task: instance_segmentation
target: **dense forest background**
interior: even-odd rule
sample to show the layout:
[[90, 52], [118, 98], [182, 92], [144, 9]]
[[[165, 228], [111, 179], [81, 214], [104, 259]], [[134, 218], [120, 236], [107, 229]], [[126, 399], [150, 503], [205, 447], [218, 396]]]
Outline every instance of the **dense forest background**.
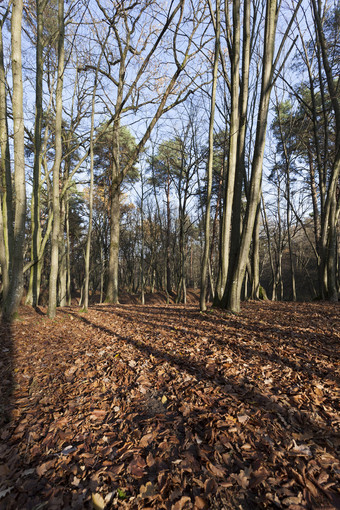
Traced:
[[66, 306], [75, 296], [85, 310], [92, 300], [116, 303], [122, 290], [139, 294], [142, 303], [146, 292], [161, 290], [185, 303], [187, 288], [201, 289], [200, 308], [205, 311], [207, 301], [237, 312], [242, 298], [283, 300], [338, 299], [340, 283], [339, 267], [340, 155], [340, 72], [339, 43], [340, 13], [338, 1], [225, 0], [183, 0], [161, 3], [155, 1], [63, 0], [17, 0], [0, 3], [0, 234], [1, 306], [4, 319], [13, 316], [24, 295], [27, 305], [48, 305], [49, 316], [54, 317], [56, 306]]

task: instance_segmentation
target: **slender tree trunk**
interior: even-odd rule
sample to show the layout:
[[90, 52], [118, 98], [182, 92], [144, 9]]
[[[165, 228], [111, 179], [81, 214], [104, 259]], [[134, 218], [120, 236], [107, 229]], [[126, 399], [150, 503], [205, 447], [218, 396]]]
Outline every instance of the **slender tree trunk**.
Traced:
[[318, 294], [321, 298], [323, 292], [322, 283], [322, 272], [320, 254], [320, 230], [319, 225], [320, 221], [319, 217], [318, 198], [317, 185], [316, 187], [314, 164], [311, 148], [309, 146], [308, 149], [309, 171], [310, 181], [311, 193], [313, 209], [313, 217], [314, 233], [315, 245], [317, 254], [316, 259], [316, 266], [318, 277]]
[[291, 201], [290, 168], [290, 157], [288, 151], [284, 132], [283, 134], [281, 115], [277, 95], [275, 89], [276, 101], [278, 106], [277, 109], [280, 136], [283, 149], [284, 156], [285, 174], [285, 187], [286, 209], [286, 213], [287, 233], [289, 254], [290, 266], [290, 270], [292, 293], [292, 299], [295, 303], [296, 299], [296, 292], [295, 273], [293, 257], [292, 249], [291, 228]]
[[105, 301], [111, 303], [117, 304], [119, 301], [118, 289], [119, 281], [119, 254], [120, 214], [120, 191], [119, 187], [112, 190], [110, 213], [110, 236], [109, 259], [109, 272], [107, 293]]
[[278, 298], [281, 302], [283, 299], [283, 289], [282, 266], [282, 256], [283, 246], [282, 233], [281, 210], [281, 205], [280, 201], [281, 193], [281, 183], [278, 177], [277, 201], [278, 221], [278, 235], [277, 258], [277, 275], [276, 279], [278, 290]]
[[[227, 286], [230, 287], [235, 264], [238, 256], [240, 239], [242, 228], [242, 218], [241, 214], [242, 204], [242, 184], [244, 179], [246, 189], [245, 146], [247, 122], [247, 112], [249, 88], [250, 45], [250, 0], [245, 0], [244, 5], [243, 32], [242, 63], [242, 77], [240, 95], [240, 114], [238, 139], [237, 148], [237, 154], [232, 214], [231, 235], [229, 259]], [[225, 296], [221, 305], [226, 306]], [[252, 270], [252, 276], [256, 277], [256, 271]], [[254, 241], [255, 249], [258, 244]]]
[[240, 301], [242, 284], [252, 238], [257, 208], [260, 200], [261, 190], [262, 170], [269, 105], [273, 74], [273, 61], [277, 16], [277, 4], [276, 0], [268, 0], [267, 2], [264, 45], [261, 89], [258, 118], [255, 145], [247, 206], [243, 227], [239, 252], [233, 273], [230, 279], [230, 285], [227, 291], [226, 296], [227, 308], [232, 311], [239, 312], [240, 308]]
[[[217, 85], [218, 65], [220, 45], [220, 1], [216, 0], [216, 18], [215, 49], [213, 69], [213, 78], [211, 100], [209, 126], [209, 149], [207, 169], [207, 187], [206, 208], [205, 219], [204, 242], [204, 247], [202, 264], [201, 277], [200, 302], [200, 310], [205, 312], [206, 308], [207, 278], [209, 258], [210, 232], [210, 216], [212, 183], [213, 163], [213, 155], [214, 149], [213, 145], [214, 137], [214, 119], [215, 113], [216, 91]], [[210, 282], [212, 286], [212, 276], [210, 270]], [[214, 16], [210, 3], [211, 16]]]
[[104, 302], [103, 301], [104, 287], [104, 281], [105, 267], [104, 250], [102, 244], [101, 247], [101, 267], [100, 286], [100, 303]]
[[51, 243], [51, 263], [49, 285], [49, 293], [48, 314], [49, 318], [53, 319], [56, 313], [57, 299], [58, 257], [59, 240], [60, 228], [60, 205], [59, 201], [60, 171], [62, 156], [62, 97], [64, 69], [64, 0], [58, 0], [58, 74], [56, 90], [56, 109], [55, 132], [55, 158], [53, 168], [53, 189], [52, 193], [53, 211], [53, 221]]
[[336, 138], [335, 142], [336, 152], [333, 165], [330, 173], [327, 190], [327, 196], [325, 201], [324, 210], [321, 227], [321, 237], [322, 263], [324, 267], [323, 275], [324, 293], [330, 300], [334, 299], [334, 288], [329, 288], [329, 276], [331, 276], [331, 286], [333, 286], [333, 275], [334, 271], [330, 269], [330, 263], [336, 263], [335, 259], [328, 260], [328, 255], [332, 252], [328, 249], [333, 243], [333, 235], [336, 225], [333, 223], [336, 216], [333, 211], [334, 204], [340, 171], [340, 100], [337, 91], [337, 87], [328, 58], [327, 47], [320, 14], [321, 12], [321, 1], [312, 0], [312, 5], [321, 52], [323, 66], [325, 73], [332, 106], [335, 116], [335, 124]]
[[272, 276], [272, 295], [271, 300], [274, 301], [276, 300], [276, 282], [274, 265], [270, 235], [268, 221], [263, 197], [261, 194], [262, 198], [262, 207], [263, 221], [265, 228], [267, 240], [269, 257]]
[[7, 114], [6, 79], [4, 64], [2, 28], [6, 18], [4, 17], [0, 22], [0, 153], [1, 151], [0, 160], [0, 262], [2, 274], [2, 294], [3, 302], [7, 301], [7, 297], [9, 290], [9, 271], [11, 263], [11, 258], [10, 256], [13, 252], [13, 215], [12, 211], [13, 203], [12, 184], [10, 162], [10, 152], [8, 135]]
[[58, 289], [58, 306], [63, 307], [66, 305], [67, 279], [66, 249], [65, 235], [66, 219], [67, 197], [66, 193], [62, 198], [60, 202], [60, 226], [58, 256], [59, 256], [58, 269], [59, 282]]
[[[221, 263], [217, 281], [217, 285], [215, 299], [221, 301], [226, 287], [230, 256], [230, 241], [232, 218], [237, 160], [238, 148], [239, 122], [239, 112], [240, 50], [240, 0], [233, 0], [233, 40], [231, 58], [231, 111], [229, 141], [229, 153], [228, 164], [227, 181], [225, 189], [224, 205], [222, 223], [221, 248]], [[226, 9], [229, 9], [227, 4]]]
[[144, 255], [144, 245], [145, 241], [144, 236], [144, 187], [145, 183], [144, 181], [144, 177], [142, 174], [141, 179], [141, 252], [140, 256], [141, 268], [141, 273], [140, 277], [141, 283], [141, 302], [143, 306], [145, 303], [145, 278]]
[[6, 320], [10, 319], [17, 310], [23, 293], [23, 267], [25, 228], [26, 208], [25, 173], [24, 144], [24, 130], [23, 97], [22, 66], [21, 45], [23, 2], [22, 0], [14, 0], [12, 8], [11, 34], [12, 52], [11, 56], [12, 66], [13, 94], [12, 98], [13, 112], [13, 122], [14, 132], [13, 136], [14, 152], [14, 175], [15, 209], [14, 222], [12, 262], [9, 274], [9, 290], [4, 303], [3, 316]]
[[70, 307], [72, 298], [71, 293], [71, 274], [70, 247], [70, 243], [69, 208], [69, 200], [67, 195], [66, 206], [66, 214], [65, 218], [66, 226], [66, 273], [67, 277], [66, 290], [66, 302], [69, 307]]
[[87, 239], [86, 247], [85, 262], [85, 270], [84, 293], [84, 309], [88, 310], [89, 290], [90, 262], [91, 238], [92, 232], [93, 210], [93, 195], [94, 173], [94, 146], [93, 148], [94, 131], [95, 100], [97, 85], [97, 73], [96, 73], [92, 97], [91, 123], [90, 140], [90, 179], [89, 202], [89, 223]]
[[337, 247], [336, 238], [337, 234], [336, 227], [336, 201], [335, 196], [334, 198], [330, 213], [330, 231], [328, 235], [327, 274], [328, 292], [328, 300], [332, 302], [338, 302], [338, 293], [336, 273], [337, 263]]
[[290, 266], [291, 279], [292, 293], [292, 300], [295, 302], [297, 298], [296, 295], [296, 291], [295, 270], [293, 256], [291, 229], [291, 224], [290, 226], [291, 221], [290, 200], [290, 187], [289, 170], [288, 168], [286, 179], [287, 179], [286, 184], [287, 205], [286, 212], [287, 229], [288, 243], [289, 252]]
[[260, 220], [260, 202], [257, 209], [253, 235], [253, 246], [251, 262], [252, 270], [251, 275], [252, 273], [252, 277], [251, 286], [252, 284], [251, 293], [251, 298], [257, 301], [260, 297], [260, 279], [259, 266], [260, 262], [259, 249], [259, 242]]
[[[46, 2], [41, 0], [37, 0], [36, 4], [37, 24], [36, 63], [36, 100], [35, 128], [34, 135], [34, 150], [33, 187], [31, 209], [32, 240], [31, 243], [31, 257], [32, 261], [37, 261], [41, 243], [40, 208], [40, 189], [41, 173], [42, 151], [42, 130], [43, 108], [42, 103], [43, 85], [43, 8]], [[42, 264], [40, 261], [33, 265], [31, 269], [29, 290], [27, 295], [26, 302], [34, 307], [38, 305], [40, 289], [41, 270]]]
[[166, 288], [167, 295], [168, 297], [172, 290], [171, 265], [170, 261], [171, 259], [170, 245], [171, 227], [171, 219], [170, 196], [170, 176], [168, 171], [166, 191], [167, 203], [167, 219], [166, 242]]

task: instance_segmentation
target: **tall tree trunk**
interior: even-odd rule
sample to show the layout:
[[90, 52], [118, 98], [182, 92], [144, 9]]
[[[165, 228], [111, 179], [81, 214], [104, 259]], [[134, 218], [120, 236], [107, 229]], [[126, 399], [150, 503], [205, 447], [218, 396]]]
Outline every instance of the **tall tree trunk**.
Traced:
[[338, 302], [338, 293], [336, 273], [337, 267], [337, 244], [336, 239], [337, 235], [336, 222], [336, 197], [334, 197], [330, 213], [330, 219], [329, 223], [330, 227], [330, 231], [328, 235], [328, 243], [327, 266], [327, 272], [328, 294], [328, 300], [334, 302]]
[[308, 147], [309, 172], [311, 192], [313, 211], [313, 216], [314, 236], [316, 251], [316, 265], [318, 277], [318, 294], [321, 298], [323, 292], [322, 283], [322, 270], [320, 262], [320, 229], [319, 225], [320, 223], [318, 203], [318, 195], [316, 183], [315, 179], [314, 160], [313, 162], [312, 152], [310, 147]]
[[87, 238], [85, 260], [85, 270], [84, 293], [84, 310], [88, 310], [89, 286], [90, 264], [91, 237], [92, 231], [93, 209], [93, 195], [94, 173], [94, 146], [93, 148], [94, 131], [95, 100], [97, 85], [97, 72], [95, 78], [92, 97], [91, 121], [90, 142], [90, 179], [89, 202], [89, 222]]
[[[220, 0], [216, 0], [216, 19], [215, 24], [216, 28], [215, 39], [215, 48], [213, 70], [213, 78], [211, 100], [209, 126], [209, 150], [207, 168], [207, 186], [206, 209], [205, 218], [204, 241], [204, 247], [202, 264], [201, 277], [200, 302], [200, 310], [205, 312], [206, 308], [207, 280], [209, 257], [210, 235], [210, 216], [212, 184], [213, 162], [213, 155], [214, 149], [213, 145], [214, 137], [214, 119], [215, 113], [216, 91], [217, 85], [218, 65], [220, 46]], [[212, 18], [214, 15], [210, 2], [209, 3], [210, 11]], [[212, 286], [212, 276], [210, 270], [210, 282]]]
[[63, 307], [66, 305], [67, 279], [66, 249], [65, 235], [66, 219], [67, 197], [67, 193], [65, 193], [60, 201], [60, 222], [59, 245], [58, 254], [59, 258], [58, 267], [58, 278], [59, 282], [58, 287], [58, 306]]
[[104, 281], [105, 267], [105, 263], [104, 250], [102, 244], [101, 245], [100, 251], [101, 253], [101, 266], [100, 285], [100, 303], [104, 302], [103, 301], [104, 289]]
[[67, 195], [66, 206], [65, 220], [66, 224], [66, 273], [67, 277], [66, 290], [66, 302], [68, 306], [70, 306], [72, 297], [71, 294], [71, 272], [70, 247], [70, 243], [69, 208], [69, 200]]
[[276, 300], [276, 281], [274, 263], [273, 259], [272, 248], [270, 239], [270, 235], [268, 221], [263, 197], [261, 194], [262, 200], [262, 205], [263, 223], [265, 227], [266, 235], [267, 239], [268, 249], [270, 264], [272, 276], [272, 293], [271, 300], [274, 301]]
[[283, 288], [282, 267], [282, 256], [283, 246], [282, 233], [281, 210], [281, 205], [280, 201], [281, 195], [281, 183], [278, 177], [277, 200], [278, 227], [277, 259], [276, 278], [276, 283], [278, 290], [278, 298], [281, 302], [283, 299]]
[[[240, 113], [237, 149], [237, 154], [232, 214], [231, 235], [228, 272], [227, 286], [230, 286], [234, 268], [237, 259], [239, 248], [240, 237], [242, 230], [242, 219], [241, 215], [242, 203], [242, 184], [244, 179], [246, 190], [245, 146], [247, 122], [247, 112], [249, 88], [250, 47], [250, 0], [245, 0], [244, 5], [243, 30], [242, 65], [242, 77], [240, 95]], [[226, 307], [226, 299], [222, 300], [222, 305]], [[257, 272], [253, 270], [252, 275], [256, 278]], [[258, 243], [254, 242], [255, 249]]]
[[0, 153], [1, 151], [0, 160], [0, 262], [2, 274], [2, 294], [3, 302], [6, 301], [9, 290], [9, 270], [11, 262], [10, 254], [13, 254], [13, 215], [12, 210], [13, 204], [12, 183], [10, 163], [10, 153], [8, 133], [7, 116], [6, 79], [4, 64], [2, 28], [7, 16], [4, 16], [0, 23]]
[[260, 200], [261, 190], [262, 170], [270, 96], [272, 86], [273, 72], [273, 62], [277, 16], [277, 4], [276, 0], [267, 0], [266, 18], [265, 25], [265, 33], [262, 70], [262, 80], [256, 136], [251, 176], [247, 206], [243, 227], [239, 252], [230, 280], [230, 284], [226, 290], [226, 301], [228, 309], [235, 312], [239, 312], [242, 284], [252, 238], [258, 205]]
[[23, 293], [23, 269], [26, 205], [25, 174], [24, 143], [23, 89], [22, 74], [21, 38], [22, 28], [23, 0], [14, 0], [12, 8], [11, 34], [12, 52], [11, 56], [12, 68], [13, 91], [12, 102], [14, 135], [13, 133], [14, 156], [14, 180], [15, 202], [14, 228], [13, 237], [13, 252], [11, 256], [12, 263], [10, 267], [9, 276], [9, 290], [4, 303], [3, 316], [6, 320], [10, 319], [17, 310]]
[[[328, 261], [328, 256], [333, 252], [328, 249], [333, 243], [332, 237], [336, 226], [334, 223], [336, 216], [333, 212], [333, 206], [336, 195], [340, 170], [340, 100], [337, 91], [337, 87], [328, 58], [327, 47], [320, 14], [321, 12], [321, 1], [312, 0], [312, 5], [321, 52], [323, 66], [325, 73], [332, 106], [335, 116], [335, 124], [336, 138], [335, 143], [336, 151], [333, 165], [330, 173], [327, 191], [327, 196], [325, 202], [323, 220], [321, 226], [321, 238], [322, 264], [324, 268], [323, 279], [325, 289], [324, 293], [329, 299], [334, 300], [334, 288], [329, 288], [329, 278], [326, 277], [331, 275], [335, 272], [329, 268], [331, 263], [337, 264], [335, 258]], [[331, 279], [331, 286], [333, 284]]]
[[[43, 108], [42, 104], [43, 86], [43, 9], [47, 1], [37, 0], [36, 3], [37, 27], [36, 56], [36, 80], [35, 85], [36, 91], [35, 102], [36, 100], [35, 120], [34, 143], [33, 191], [32, 191], [31, 214], [32, 236], [31, 247], [31, 260], [37, 262], [41, 243], [40, 208], [40, 189], [41, 173], [42, 151], [42, 130]], [[40, 289], [40, 282], [42, 261], [34, 263], [31, 269], [29, 291], [27, 295], [26, 302], [34, 307], [38, 305]]]
[[[221, 260], [216, 289], [215, 301], [221, 301], [226, 287], [230, 256], [230, 238], [234, 196], [234, 192], [236, 171], [238, 150], [239, 120], [239, 112], [240, 50], [240, 0], [233, 0], [233, 40], [231, 56], [231, 111], [229, 141], [229, 152], [227, 178], [225, 190], [222, 224], [221, 245]], [[229, 8], [226, 1], [226, 9]]]
[[53, 221], [51, 241], [51, 263], [49, 283], [49, 292], [48, 315], [50, 318], [54, 318], [56, 313], [57, 299], [58, 258], [59, 239], [60, 229], [60, 213], [59, 188], [60, 172], [62, 156], [62, 99], [64, 67], [64, 0], [58, 0], [58, 72], [56, 91], [56, 108], [55, 131], [55, 158], [53, 168], [53, 189], [52, 193]]
[[293, 256], [292, 242], [291, 229], [291, 217], [290, 194], [290, 188], [289, 169], [287, 169], [286, 184], [286, 193], [287, 197], [286, 214], [287, 228], [288, 246], [289, 250], [290, 270], [291, 277], [292, 295], [292, 300], [295, 302], [297, 298], [296, 295], [296, 291], [295, 270]]
[[167, 216], [166, 239], [166, 285], [167, 299], [169, 299], [169, 295], [172, 290], [171, 267], [171, 262], [170, 264], [171, 256], [170, 247], [171, 225], [171, 219], [170, 196], [170, 176], [168, 171], [167, 180], [166, 190], [167, 204]]
[[112, 189], [110, 212], [110, 236], [109, 259], [109, 265], [108, 272], [109, 270], [107, 292], [105, 301], [111, 303], [117, 304], [119, 301], [118, 285], [119, 287], [119, 246], [120, 224], [120, 187], [118, 186]]
[[259, 265], [260, 261], [259, 250], [259, 242], [260, 220], [260, 202], [257, 209], [253, 235], [253, 243], [251, 263], [252, 270], [251, 273], [252, 277], [251, 284], [252, 288], [251, 289], [251, 298], [257, 301], [260, 297], [260, 276]]

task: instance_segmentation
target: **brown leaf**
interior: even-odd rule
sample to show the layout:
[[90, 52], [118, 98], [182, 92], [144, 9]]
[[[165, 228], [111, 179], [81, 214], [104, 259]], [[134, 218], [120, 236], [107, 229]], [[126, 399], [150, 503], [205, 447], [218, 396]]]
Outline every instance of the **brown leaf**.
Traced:
[[186, 504], [190, 502], [191, 504], [191, 498], [187, 496], [183, 496], [183, 497], [173, 505], [172, 504], [171, 510], [182, 510], [186, 505]]
[[56, 461], [56, 459], [52, 459], [52, 460], [46, 462], [42, 464], [36, 468], [36, 473], [39, 475], [37, 476], [42, 476], [50, 469], [55, 465]]
[[258, 485], [268, 478], [269, 474], [267, 470], [263, 468], [257, 471], [253, 472], [249, 481], [249, 489], [250, 489], [257, 486]]
[[96, 494], [92, 494], [92, 503], [95, 510], [104, 510], [105, 506], [105, 502], [103, 498], [99, 493], [94, 493]]
[[90, 419], [93, 420], [104, 420], [105, 417], [107, 413], [107, 411], [98, 409], [94, 410], [93, 409], [91, 416], [90, 414]]
[[242, 424], [248, 423], [246, 422], [248, 421], [250, 417], [246, 414], [241, 414], [237, 415], [238, 422]]
[[139, 446], [139, 447], [144, 448], [150, 445], [154, 438], [154, 433], [150, 433], [145, 435], [140, 439]]
[[219, 477], [223, 477], [226, 475], [226, 471], [222, 466], [218, 465], [218, 466], [211, 463], [208, 463], [207, 466], [210, 472], [215, 476]]
[[208, 504], [206, 500], [200, 496], [196, 496], [195, 499], [194, 504], [194, 508], [196, 508], [198, 510], [204, 510], [208, 508]]
[[153, 484], [150, 481], [145, 484], [147, 485], [141, 485], [140, 490], [140, 495], [142, 498], [146, 498], [151, 497], [155, 495], [155, 488]]
[[249, 485], [249, 475], [243, 470], [241, 470], [239, 474], [233, 474], [231, 475], [242, 488], [247, 489]]
[[145, 472], [143, 468], [146, 466], [145, 460], [141, 458], [143, 457], [138, 456], [133, 458], [128, 467], [128, 470], [134, 477], [139, 478], [143, 477]]

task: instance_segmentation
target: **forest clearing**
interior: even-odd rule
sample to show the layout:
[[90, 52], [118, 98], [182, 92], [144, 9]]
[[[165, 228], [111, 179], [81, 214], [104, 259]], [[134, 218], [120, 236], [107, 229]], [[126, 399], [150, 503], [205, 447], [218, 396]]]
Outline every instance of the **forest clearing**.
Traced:
[[151, 508], [172, 510], [285, 508], [293, 510], [339, 508], [339, 425], [338, 374], [340, 324], [338, 303], [248, 302], [244, 303], [238, 315], [216, 308], [200, 314], [197, 304], [180, 305], [124, 303], [120, 305], [94, 304], [84, 313], [77, 307], [58, 308], [54, 321], [48, 319], [44, 308], [20, 307], [18, 318], [10, 325], [2, 325], [1, 384], [0, 509], [18, 509]]

